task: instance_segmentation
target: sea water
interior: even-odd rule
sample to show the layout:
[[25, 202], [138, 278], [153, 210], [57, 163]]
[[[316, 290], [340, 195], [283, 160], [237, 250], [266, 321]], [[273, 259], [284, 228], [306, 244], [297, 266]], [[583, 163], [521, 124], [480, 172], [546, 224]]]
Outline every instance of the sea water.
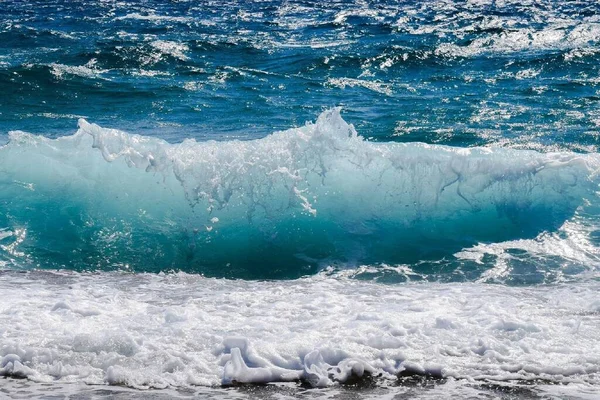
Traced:
[[161, 398], [198, 396], [212, 398], [423, 398], [460, 397], [597, 398], [600, 394], [600, 155], [600, 6], [592, 2], [466, 1], [413, 1], [99, 2], [66, 1], [0, 2], [0, 376], [0, 396], [20, 398]]

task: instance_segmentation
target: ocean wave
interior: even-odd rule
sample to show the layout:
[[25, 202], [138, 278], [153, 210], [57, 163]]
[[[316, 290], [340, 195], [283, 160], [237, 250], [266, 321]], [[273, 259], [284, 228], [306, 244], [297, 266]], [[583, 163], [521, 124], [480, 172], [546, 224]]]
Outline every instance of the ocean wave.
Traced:
[[108, 79], [103, 77], [103, 75], [111, 70], [98, 68], [96, 59], [93, 59], [84, 65], [76, 66], [65, 65], [61, 64], [53, 63], [48, 66], [52, 75], [59, 79], [64, 79], [65, 75], [73, 75], [85, 78]]
[[600, 39], [600, 23], [583, 23], [572, 27], [556, 26], [551, 25], [539, 30], [530, 28], [514, 29], [508, 29], [498, 33], [473, 39], [469, 44], [463, 45], [452, 43], [444, 43], [438, 46], [434, 52], [436, 56], [453, 57], [470, 57], [489, 54], [510, 54], [517, 53], [556, 50], [571, 51], [577, 49], [583, 51], [594, 46]]
[[159, 40], [150, 43], [151, 47], [159, 51], [161, 57], [165, 55], [171, 56], [177, 59], [184, 61], [189, 59], [185, 52], [189, 51], [189, 47], [185, 44], [171, 41]]
[[364, 140], [336, 109], [324, 112], [315, 123], [250, 141], [200, 142], [189, 140], [172, 145], [162, 140], [99, 127], [80, 119], [77, 134], [53, 140], [21, 132], [11, 132], [10, 143], [0, 149], [2, 228], [23, 230], [25, 237], [17, 249], [25, 256], [1, 255], [15, 264], [84, 269], [129, 268], [140, 271], [183, 270], [217, 276], [254, 278], [302, 276], [331, 264], [357, 265], [361, 263], [399, 263], [449, 255], [480, 242], [493, 242], [534, 237], [544, 231], [557, 229], [585, 204], [596, 202], [598, 156], [569, 153], [551, 153], [485, 148], [455, 148], [414, 143], [374, 143]]
[[193, 21], [193, 18], [189, 17], [181, 16], [159, 15], [151, 13], [145, 15], [135, 12], [137, 13], [130, 13], [126, 15], [115, 18], [117, 20], [126, 20], [130, 19], [144, 21], [150, 21], [157, 24], [164, 22], [168, 22], [189, 23]]
[[329, 78], [326, 83], [328, 85], [338, 87], [343, 89], [347, 86], [350, 87], [354, 87], [358, 86], [372, 91], [390, 96], [393, 94], [392, 89], [389, 84], [383, 82], [362, 80], [361, 79], [345, 78]]

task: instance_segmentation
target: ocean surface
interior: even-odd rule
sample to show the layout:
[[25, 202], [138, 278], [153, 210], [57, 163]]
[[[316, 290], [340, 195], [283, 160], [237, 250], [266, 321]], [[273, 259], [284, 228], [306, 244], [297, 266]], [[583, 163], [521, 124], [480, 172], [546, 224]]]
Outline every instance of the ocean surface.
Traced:
[[105, 399], [228, 398], [259, 399], [552, 398], [599, 399], [600, 391], [600, 3], [589, 1], [472, 0], [374, 1], [7, 1], [0, 3], [0, 398]]

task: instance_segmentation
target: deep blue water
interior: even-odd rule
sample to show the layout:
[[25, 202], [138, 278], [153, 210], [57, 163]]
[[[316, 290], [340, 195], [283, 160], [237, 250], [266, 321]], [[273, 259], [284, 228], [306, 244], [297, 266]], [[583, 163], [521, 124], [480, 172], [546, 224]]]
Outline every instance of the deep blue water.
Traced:
[[[131, 269], [138, 271], [183, 270], [217, 276], [253, 278], [299, 277], [329, 267], [408, 265], [417, 279], [477, 281], [501, 261], [513, 267], [500, 281], [521, 284], [548, 282], [595, 269], [597, 257], [596, 176], [600, 123], [600, 6], [594, 2], [447, 1], [332, 2], [286, 1], [225, 2], [199, 1], [156, 2], [6, 1], [0, 5], [0, 135], [16, 130], [64, 141], [50, 142], [16, 133], [0, 154], [3, 255], [6, 265], [20, 268]], [[74, 136], [80, 117], [103, 128], [115, 128], [144, 138], [84, 127]], [[490, 153], [465, 154], [461, 149], [487, 147]], [[327, 114], [341, 106], [342, 126]], [[357, 134], [366, 140], [335, 142], [341, 136]], [[283, 141], [268, 135], [293, 128]], [[418, 143], [452, 146], [423, 149]], [[553, 255], [539, 249], [562, 248]], [[301, 128], [321, 115], [320, 123]], [[379, 271], [376, 278], [391, 279]]]
[[23, 130], [52, 137], [72, 133], [77, 115], [99, 124], [177, 142], [190, 137], [201, 139], [256, 138], [312, 120], [324, 109], [342, 105], [345, 119], [355, 125], [362, 136], [384, 141], [423, 142], [459, 146], [498, 145], [596, 151], [600, 118], [598, 111], [599, 39], [599, 4], [588, 1], [509, 2], [499, 1], [424, 1], [354, 2], [266, 1], [244, 2], [183, 1], [161, 2], [3, 1], [0, 16], [0, 116], [0, 131]]

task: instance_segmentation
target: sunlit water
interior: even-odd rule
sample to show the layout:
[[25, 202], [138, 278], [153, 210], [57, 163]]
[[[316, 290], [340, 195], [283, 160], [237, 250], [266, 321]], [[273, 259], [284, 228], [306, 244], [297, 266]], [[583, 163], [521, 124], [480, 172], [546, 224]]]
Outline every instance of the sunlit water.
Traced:
[[0, 255], [0, 393], [9, 397], [106, 398], [159, 398], [200, 396], [216, 398], [330, 398], [551, 397], [597, 398], [600, 394], [600, 201], [598, 197], [600, 114], [600, 7], [594, 2], [448, 1], [412, 2], [130, 2], [0, 2]]

